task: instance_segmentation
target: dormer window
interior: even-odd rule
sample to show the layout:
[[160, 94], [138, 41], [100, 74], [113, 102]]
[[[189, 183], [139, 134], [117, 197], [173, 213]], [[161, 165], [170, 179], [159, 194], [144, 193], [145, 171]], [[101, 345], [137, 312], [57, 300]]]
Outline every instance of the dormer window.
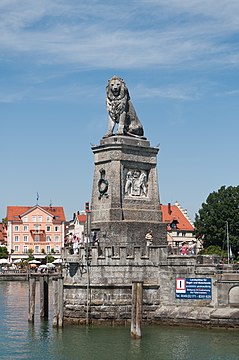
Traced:
[[171, 229], [174, 230], [178, 227], [177, 226], [178, 221], [177, 220], [173, 220], [170, 225]]

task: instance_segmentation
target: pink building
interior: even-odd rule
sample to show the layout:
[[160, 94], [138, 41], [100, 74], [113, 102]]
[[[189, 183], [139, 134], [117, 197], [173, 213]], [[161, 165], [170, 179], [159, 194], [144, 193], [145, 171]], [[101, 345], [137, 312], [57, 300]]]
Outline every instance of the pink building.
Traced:
[[48, 254], [52, 254], [57, 257], [59, 257], [64, 246], [64, 238], [65, 216], [63, 207], [55, 207], [51, 206], [47, 207], [37, 205], [32, 207], [26, 206], [7, 206], [7, 247], [12, 259], [23, 258], [27, 258], [29, 250], [33, 250], [33, 255], [37, 258], [44, 258]]

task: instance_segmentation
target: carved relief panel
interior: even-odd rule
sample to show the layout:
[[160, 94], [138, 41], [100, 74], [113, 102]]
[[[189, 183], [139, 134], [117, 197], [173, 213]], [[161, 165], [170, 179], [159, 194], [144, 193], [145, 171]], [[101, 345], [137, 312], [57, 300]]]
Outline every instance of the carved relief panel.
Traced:
[[135, 169], [125, 169], [124, 174], [125, 172], [124, 183], [124, 196], [141, 197], [147, 197], [148, 193], [148, 176], [147, 171], [143, 170]]

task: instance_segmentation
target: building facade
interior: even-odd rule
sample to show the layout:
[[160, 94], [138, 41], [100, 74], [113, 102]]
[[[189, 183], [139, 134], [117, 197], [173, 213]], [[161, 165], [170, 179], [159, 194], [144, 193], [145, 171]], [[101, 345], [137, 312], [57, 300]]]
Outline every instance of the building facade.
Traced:
[[189, 247], [193, 242], [197, 242], [197, 250], [198, 252], [200, 245], [194, 235], [194, 226], [192, 222], [188, 216], [187, 211], [182, 208], [178, 202], [175, 202], [174, 206], [169, 203], [166, 205], [161, 204], [161, 208], [163, 220], [163, 222], [167, 224], [167, 237], [168, 243], [172, 248], [175, 252], [180, 249], [183, 243], [186, 243]]
[[27, 258], [30, 250], [36, 258], [44, 258], [47, 254], [51, 254], [57, 257], [61, 256], [62, 248], [64, 247], [65, 225], [65, 216], [63, 207], [51, 207], [53, 206], [46, 207], [37, 205], [32, 207], [26, 206], [7, 206], [7, 246], [9, 255], [12, 259], [23, 258]]

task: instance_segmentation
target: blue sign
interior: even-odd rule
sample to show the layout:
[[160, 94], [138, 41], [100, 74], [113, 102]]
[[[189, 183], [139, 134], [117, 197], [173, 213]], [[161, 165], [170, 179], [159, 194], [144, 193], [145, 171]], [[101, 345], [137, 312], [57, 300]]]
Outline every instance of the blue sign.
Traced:
[[176, 298], [179, 299], [188, 299], [207, 300], [211, 300], [212, 298], [212, 283], [211, 278], [176, 278], [176, 285], [175, 290]]

